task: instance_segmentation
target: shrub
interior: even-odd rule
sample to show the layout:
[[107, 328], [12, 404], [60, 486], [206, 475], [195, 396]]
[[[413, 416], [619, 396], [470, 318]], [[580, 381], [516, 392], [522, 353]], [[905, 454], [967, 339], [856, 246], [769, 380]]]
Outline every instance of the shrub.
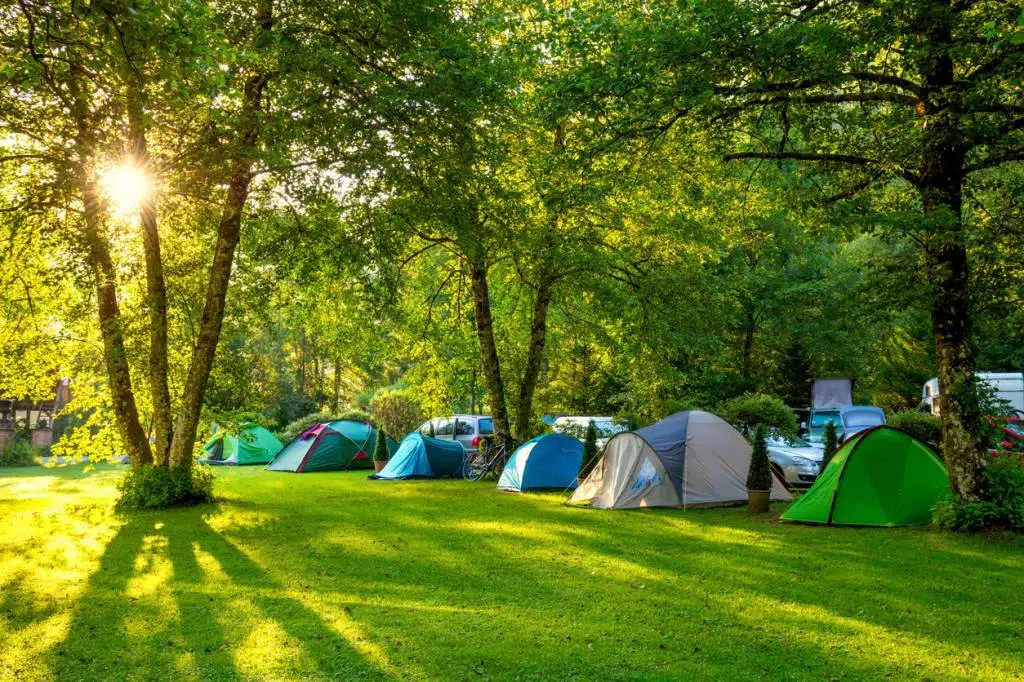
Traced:
[[580, 476], [582, 478], [588, 476], [598, 461], [600, 454], [597, 447], [597, 428], [592, 420], [589, 422], [584, 435], [584, 453]]
[[970, 501], [954, 497], [941, 502], [933, 509], [933, 522], [941, 528], [958, 532], [968, 532], [982, 530], [1003, 530], [1024, 531], [1024, 460], [1016, 456], [1003, 454], [992, 458], [984, 470], [985, 488], [983, 501]]
[[381, 462], [388, 461], [390, 454], [387, 447], [387, 437], [385, 433], [382, 429], [377, 429], [377, 436], [373, 453], [372, 458], [373, 461]]
[[15, 439], [5, 444], [0, 450], [0, 467], [22, 467], [35, 465], [38, 463], [35, 458], [37, 453], [29, 441], [21, 439]]
[[189, 506], [212, 501], [215, 476], [211, 468], [207, 466], [193, 466], [186, 470], [169, 470], [161, 467], [144, 466], [128, 470], [118, 485], [120, 495], [115, 507], [119, 510], [161, 509], [178, 506]]
[[779, 398], [765, 394], [751, 393], [728, 400], [722, 404], [719, 411], [721, 417], [738, 428], [749, 440], [758, 425], [777, 431], [781, 436], [794, 437], [797, 433], [797, 422], [794, 412]]
[[288, 424], [283, 431], [276, 435], [284, 444], [298, 436], [311, 427], [319, 423], [341, 420], [345, 419], [350, 420], [372, 422], [369, 414], [361, 410], [349, 410], [338, 414], [333, 414], [325, 411], [310, 413]]
[[759, 424], [755, 427], [752, 454], [746, 483], [748, 490], [770, 490], [772, 486], [772, 477], [766, 441], [766, 429], [763, 424]]
[[416, 394], [407, 389], [394, 389], [379, 392], [369, 403], [369, 412], [373, 421], [386, 431], [392, 434], [401, 435], [407, 434], [417, 428], [425, 419], [420, 400]]
[[891, 414], [887, 421], [889, 425], [899, 428], [923, 442], [936, 446], [941, 441], [941, 423], [939, 418], [925, 412], [911, 411], [903, 411]]
[[838, 438], [835, 423], [829, 419], [825, 425], [823, 434], [824, 442], [824, 449], [823, 458], [820, 467], [820, 471], [823, 472], [828, 464], [831, 460], [838, 449]]

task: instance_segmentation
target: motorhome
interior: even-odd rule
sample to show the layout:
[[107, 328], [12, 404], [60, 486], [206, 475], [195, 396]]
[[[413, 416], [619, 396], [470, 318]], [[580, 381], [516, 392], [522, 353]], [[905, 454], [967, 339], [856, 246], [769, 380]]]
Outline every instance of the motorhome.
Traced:
[[[1008, 401], [1012, 409], [1018, 412], [1024, 412], [1024, 373], [1017, 372], [1005, 373], [977, 372], [976, 376], [991, 387], [998, 398]], [[921, 407], [922, 411], [927, 411], [938, 417], [940, 409], [939, 404], [940, 386], [938, 378], [931, 378], [923, 386]]]

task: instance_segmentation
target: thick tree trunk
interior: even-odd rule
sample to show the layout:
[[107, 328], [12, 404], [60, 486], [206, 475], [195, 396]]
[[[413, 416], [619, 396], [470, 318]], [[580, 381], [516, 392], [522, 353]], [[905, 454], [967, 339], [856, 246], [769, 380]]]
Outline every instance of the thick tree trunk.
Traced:
[[251, 173], [247, 169], [233, 176], [230, 180], [226, 204], [221, 217], [213, 262], [211, 266], [204, 307], [200, 323], [198, 339], [193, 351], [192, 360], [174, 429], [170, 458], [170, 468], [188, 468], [192, 463], [193, 446], [200, 417], [203, 398], [215, 357], [220, 335], [235, 249], [239, 241], [241, 218], [248, 195]]
[[83, 198], [89, 259], [96, 279], [97, 308], [103, 345], [108, 385], [116, 424], [133, 466], [138, 467], [152, 462], [152, 454], [147, 437], [141, 425], [132, 387], [129, 365], [125, 349], [122, 323], [117, 296], [115, 270], [103, 229], [103, 209], [94, 178], [80, 178], [80, 188]]
[[938, 0], [922, 8], [922, 23], [931, 48], [919, 67], [930, 95], [921, 111], [928, 118], [923, 128], [921, 169], [918, 185], [925, 214], [925, 245], [929, 279], [933, 288], [932, 319], [940, 384], [940, 414], [942, 425], [942, 449], [954, 494], [970, 500], [979, 499], [983, 493], [984, 445], [980, 436], [980, 416], [974, 382], [974, 359], [970, 327], [968, 259], [962, 220], [962, 186], [964, 178], [965, 149], [954, 110], [944, 95], [955, 83], [955, 73], [951, 52], [953, 41], [953, 16], [947, 0]]
[[549, 271], [544, 271], [541, 276], [532, 312], [530, 341], [526, 363], [519, 389], [518, 401], [516, 407], [516, 434], [518, 439], [524, 442], [531, 437], [530, 426], [533, 409], [533, 400], [545, 353], [548, 310], [554, 289], [554, 278]]
[[481, 261], [471, 260], [469, 266], [476, 327], [480, 348], [481, 362], [491, 408], [490, 412], [494, 425], [495, 433], [506, 438], [511, 436], [500, 364], [494, 335], [487, 278], [487, 266]]
[[105, 209], [99, 190], [95, 173], [95, 139], [90, 124], [87, 97], [79, 88], [80, 73], [73, 73], [70, 84], [73, 109], [72, 114], [77, 125], [76, 148], [78, 159], [76, 176], [83, 203], [85, 224], [85, 238], [89, 262], [96, 280], [97, 307], [109, 390], [116, 425], [133, 466], [141, 466], [152, 462], [152, 454], [147, 437], [140, 421], [133, 391], [116, 288], [116, 273], [105, 232]]
[[[146, 196], [143, 201], [140, 211], [146, 267], [150, 333], [149, 366], [149, 382], [155, 434], [155, 461], [157, 465], [167, 467], [173, 426], [168, 379], [168, 350], [167, 299], [159, 234], [157, 227], [157, 213], [154, 196]], [[128, 80], [128, 111], [131, 153], [136, 167], [148, 174], [150, 170], [144, 113], [142, 85], [139, 81], [140, 77], [134, 69]]]
[[941, 388], [939, 402], [942, 431], [942, 450], [954, 493], [966, 499], [978, 499], [982, 494], [985, 447], [980, 436], [981, 420], [974, 382], [974, 358], [971, 336], [968, 286], [969, 280], [968, 256], [962, 226], [961, 208], [962, 154], [949, 148], [937, 150], [925, 163], [920, 187], [928, 226], [925, 240], [927, 268], [933, 294], [931, 317], [936, 350], [937, 370]]
[[[252, 177], [252, 163], [258, 149], [260, 136], [259, 119], [267, 77], [266, 73], [256, 73], [247, 80], [243, 91], [239, 138], [235, 158], [230, 167], [226, 200], [218, 227], [216, 247], [211, 267], [199, 332], [173, 433], [170, 454], [170, 467], [176, 469], [191, 468], [193, 450], [203, 399], [215, 357], [220, 335], [235, 249], [239, 241], [242, 215], [248, 198]], [[260, 0], [256, 19], [261, 34], [254, 43], [268, 46], [271, 42], [263, 39], [273, 28], [273, 0]]]

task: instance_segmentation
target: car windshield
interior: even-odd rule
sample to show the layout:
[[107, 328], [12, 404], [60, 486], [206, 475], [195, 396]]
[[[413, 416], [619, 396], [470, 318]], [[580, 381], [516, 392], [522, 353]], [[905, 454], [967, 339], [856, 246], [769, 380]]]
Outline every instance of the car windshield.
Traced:
[[483, 435], [492, 435], [494, 432], [493, 427], [493, 423], [492, 419], [488, 418], [479, 420], [478, 425], [479, 429], [479, 433]]
[[827, 422], [831, 422], [838, 423], [838, 414], [834, 413], [815, 413], [811, 419], [811, 427], [824, 427]]
[[844, 424], [849, 427], [861, 427], [878, 425], [883, 423], [880, 415], [874, 412], [864, 411], [851, 413], [844, 415]]

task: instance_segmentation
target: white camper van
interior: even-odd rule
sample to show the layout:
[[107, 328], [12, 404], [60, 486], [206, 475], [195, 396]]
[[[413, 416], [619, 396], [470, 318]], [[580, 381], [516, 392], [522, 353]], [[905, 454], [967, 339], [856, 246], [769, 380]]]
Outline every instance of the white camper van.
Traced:
[[[1000, 373], [978, 372], [976, 376], [992, 387], [998, 397], [1009, 402], [1012, 409], [1024, 413], [1024, 373]], [[932, 378], [925, 383], [922, 390], [922, 409], [931, 412], [934, 416], [939, 416], [939, 398], [940, 388], [938, 378]]]

